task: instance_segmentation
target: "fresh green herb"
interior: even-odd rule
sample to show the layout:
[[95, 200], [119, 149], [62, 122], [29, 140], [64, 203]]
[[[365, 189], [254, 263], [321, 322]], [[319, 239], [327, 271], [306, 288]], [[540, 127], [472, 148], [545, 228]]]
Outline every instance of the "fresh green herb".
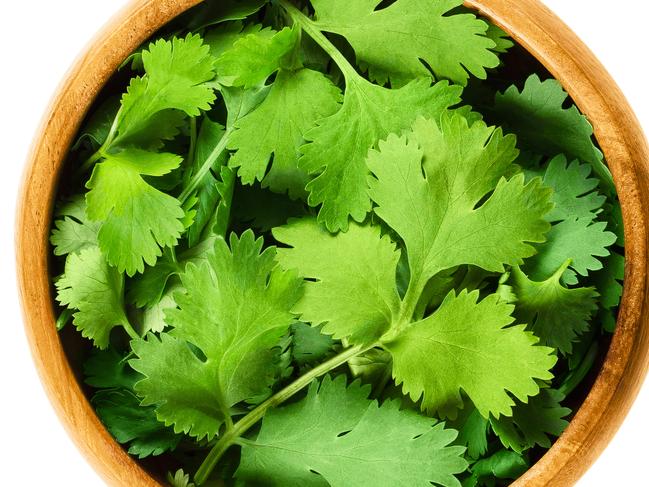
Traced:
[[622, 218], [611, 177], [587, 119], [570, 103], [559, 83], [538, 72], [507, 80], [500, 65], [518, 54], [506, 34], [453, 0], [341, 1], [233, 0], [207, 1], [176, 19], [161, 35], [128, 58], [84, 126], [69, 155], [72, 177], [63, 184], [51, 231], [59, 330], [70, 321], [93, 349], [83, 368], [93, 404], [106, 429], [137, 458], [159, 455], [170, 485], [393, 486], [497, 486], [519, 477], [566, 427], [584, 383], [605, 348], [604, 334], [613, 330], [623, 289], [624, 249]]

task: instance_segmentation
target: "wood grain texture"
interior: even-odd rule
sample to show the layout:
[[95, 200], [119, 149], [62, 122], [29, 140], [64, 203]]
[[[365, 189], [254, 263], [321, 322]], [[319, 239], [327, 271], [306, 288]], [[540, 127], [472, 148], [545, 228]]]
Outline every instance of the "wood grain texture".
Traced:
[[[647, 274], [647, 222], [649, 202], [649, 151], [638, 122], [620, 91], [606, 71], [577, 37], [553, 14], [536, 0], [466, 0], [466, 5], [479, 10], [508, 32], [546, 67], [563, 85], [594, 126], [596, 135], [612, 171], [622, 205], [626, 243], [626, 258], [624, 292], [616, 331], [604, 365], [593, 388], [568, 428], [557, 442], [535, 466], [516, 482], [515, 486], [571, 486], [599, 455], [619, 426], [636, 396], [647, 371], [649, 352]], [[48, 238], [59, 173], [69, 147], [91, 103], [120, 63], [149, 36], [165, 23], [201, 0], [136, 0], [114, 18], [96, 38], [68, 75], [49, 110], [34, 144], [25, 175], [18, 210], [17, 243], [18, 277], [26, 329], [35, 362], [47, 393], [61, 420], [81, 451], [109, 485], [136, 487], [161, 485], [128, 456], [103, 428], [75, 379], [56, 332], [48, 262], [50, 250]]]

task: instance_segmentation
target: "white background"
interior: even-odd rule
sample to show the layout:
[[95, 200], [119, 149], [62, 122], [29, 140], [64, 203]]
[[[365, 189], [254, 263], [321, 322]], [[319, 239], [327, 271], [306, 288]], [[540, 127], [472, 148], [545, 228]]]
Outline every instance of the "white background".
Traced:
[[[2, 469], [0, 485], [90, 487], [104, 485], [77, 451], [55, 416], [43, 392], [31, 360], [23, 331], [16, 287], [13, 240], [15, 208], [19, 183], [30, 143], [42, 115], [59, 82], [82, 48], [105, 21], [127, 2], [123, 0], [25, 0], [6, 2], [2, 8], [2, 36], [0, 90], [0, 232], [1, 312], [0, 343], [0, 455]], [[646, 8], [638, 0], [545, 0], [581, 37], [610, 71], [627, 96], [645, 128], [649, 130], [649, 64], [646, 60]], [[649, 384], [643, 390], [623, 426], [604, 454], [579, 483], [580, 487], [594, 487], [620, 485], [646, 485], [646, 440], [649, 435]]]

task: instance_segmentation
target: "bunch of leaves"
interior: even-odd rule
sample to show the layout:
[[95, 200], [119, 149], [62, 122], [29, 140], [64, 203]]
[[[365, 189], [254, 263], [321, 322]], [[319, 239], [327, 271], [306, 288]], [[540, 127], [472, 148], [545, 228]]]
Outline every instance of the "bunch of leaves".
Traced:
[[571, 411], [563, 405], [592, 368], [602, 334], [613, 329], [621, 295], [624, 265], [621, 215], [608, 168], [592, 138], [592, 128], [557, 82], [531, 73], [521, 90], [516, 85], [478, 103], [485, 115], [462, 103], [464, 86], [488, 81], [512, 44], [503, 32], [461, 6], [461, 0], [313, 1], [299, 8], [287, 1], [233, 0], [226, 2], [207, 1], [170, 24], [156, 40], [141, 47], [121, 67], [131, 77], [120, 93], [108, 93], [84, 126], [69, 158], [77, 168], [56, 211], [51, 240], [62, 274], [55, 279], [61, 327], [68, 321], [96, 347], [84, 367], [96, 411], [110, 433], [136, 457], [161, 455], [178, 469], [167, 477], [171, 485], [363, 485], [499, 485], [522, 474], [566, 427]]

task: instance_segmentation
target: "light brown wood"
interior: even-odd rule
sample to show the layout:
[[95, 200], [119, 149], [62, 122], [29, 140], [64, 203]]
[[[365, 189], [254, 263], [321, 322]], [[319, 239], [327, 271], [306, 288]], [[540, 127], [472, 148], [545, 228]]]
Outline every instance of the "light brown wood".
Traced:
[[[649, 205], [649, 151], [638, 121], [618, 88], [606, 71], [577, 37], [553, 14], [537, 0], [466, 0], [466, 5], [477, 9], [507, 31], [559, 79], [583, 112], [589, 117], [613, 174], [622, 205], [626, 240], [626, 259], [624, 293], [616, 332], [605, 362], [593, 388], [568, 428], [557, 442], [535, 466], [516, 482], [515, 486], [572, 486], [606, 446], [624, 418], [644, 379], [649, 363], [649, 343], [647, 279], [647, 212], [641, 204]], [[55, 329], [50, 280], [48, 236], [59, 173], [70, 144], [93, 100], [122, 60], [162, 25], [201, 0], [136, 0], [116, 16], [96, 38], [68, 75], [47, 114], [33, 148], [25, 175], [18, 211], [17, 243], [18, 276], [26, 329], [35, 363], [50, 399], [67, 430], [87, 459], [110, 485], [135, 487], [160, 485], [120, 448], [102, 426], [84, 395], [67, 360]]]

